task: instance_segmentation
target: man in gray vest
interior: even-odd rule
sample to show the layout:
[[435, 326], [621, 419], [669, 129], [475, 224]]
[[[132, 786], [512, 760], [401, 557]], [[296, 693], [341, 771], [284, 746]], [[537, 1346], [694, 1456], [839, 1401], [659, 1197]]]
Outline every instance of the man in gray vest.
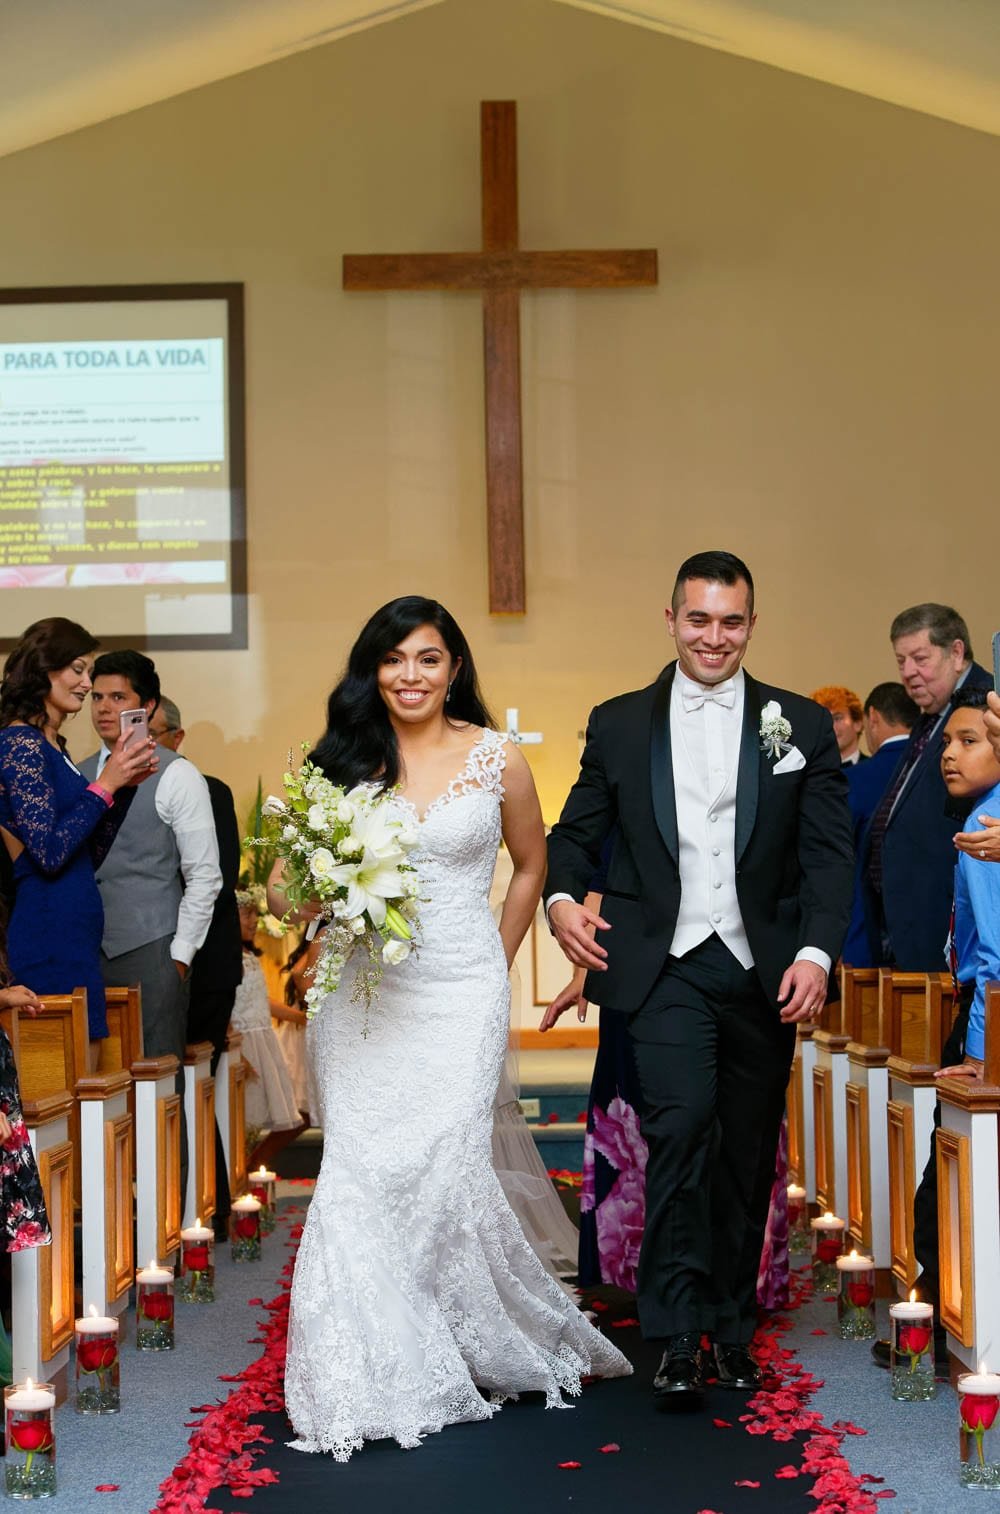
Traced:
[[[102, 971], [107, 986], [141, 985], [144, 1051], [150, 1057], [172, 1054], [179, 1058], [178, 1091], [182, 1092], [189, 991], [188, 976], [195, 954], [205, 938], [221, 883], [218, 847], [210, 797], [204, 778], [191, 763], [169, 749], [160, 748], [158, 771], [138, 789], [111, 851], [96, 873], [106, 920], [102, 943]], [[151, 718], [160, 701], [160, 682], [152, 661], [135, 650], [104, 653], [95, 662], [92, 677], [92, 721], [103, 746], [79, 766], [88, 779], [99, 784], [101, 771], [120, 730], [120, 712], [143, 707]], [[182, 1193], [186, 1175], [186, 1133], [182, 1124]]]

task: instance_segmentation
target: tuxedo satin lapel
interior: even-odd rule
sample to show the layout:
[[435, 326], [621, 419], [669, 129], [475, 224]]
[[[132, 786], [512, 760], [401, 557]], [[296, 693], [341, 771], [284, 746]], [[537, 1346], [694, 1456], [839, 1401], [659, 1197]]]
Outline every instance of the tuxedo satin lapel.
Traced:
[[656, 688], [653, 706], [650, 751], [650, 775], [653, 809], [660, 834], [674, 862], [678, 861], [678, 836], [672, 762], [670, 723], [670, 694], [674, 673], [672, 665], [663, 676]]
[[761, 755], [759, 729], [761, 714], [761, 701], [759, 688], [754, 679], [744, 671], [744, 704], [737, 784], [735, 839], [735, 859], [739, 862], [749, 842], [756, 820], [759, 796], [760, 762]]

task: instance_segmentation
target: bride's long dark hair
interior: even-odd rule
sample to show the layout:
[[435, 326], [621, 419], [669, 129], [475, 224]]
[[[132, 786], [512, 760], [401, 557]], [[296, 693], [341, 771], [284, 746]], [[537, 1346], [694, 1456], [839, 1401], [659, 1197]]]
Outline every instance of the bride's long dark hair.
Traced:
[[363, 628], [351, 650], [345, 672], [328, 698], [326, 731], [310, 756], [330, 780], [348, 788], [361, 781], [377, 779], [385, 790], [394, 786], [400, 778], [400, 757], [396, 736], [378, 686], [378, 670], [383, 658], [422, 625], [431, 625], [438, 631], [453, 661], [462, 660], [451, 687], [446, 713], [449, 720], [485, 727], [493, 726], [493, 719], [483, 700], [470, 648], [457, 622], [438, 601], [414, 595], [397, 598], [377, 610]]

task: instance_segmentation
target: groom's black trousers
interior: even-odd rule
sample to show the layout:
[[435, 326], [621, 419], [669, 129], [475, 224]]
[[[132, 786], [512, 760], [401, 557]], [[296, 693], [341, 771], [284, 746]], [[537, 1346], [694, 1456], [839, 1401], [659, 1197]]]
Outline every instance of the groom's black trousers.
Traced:
[[643, 1104], [642, 1133], [648, 1145], [645, 1227], [638, 1268], [637, 1301], [643, 1336], [656, 1339], [691, 1330], [707, 1332], [723, 1343], [749, 1343], [756, 1323], [756, 1284], [775, 1168], [776, 1154], [796, 1027], [781, 1024], [777, 1008], [766, 999], [754, 970], [745, 970], [715, 935], [681, 958], [671, 958], [644, 1004], [628, 1020]]

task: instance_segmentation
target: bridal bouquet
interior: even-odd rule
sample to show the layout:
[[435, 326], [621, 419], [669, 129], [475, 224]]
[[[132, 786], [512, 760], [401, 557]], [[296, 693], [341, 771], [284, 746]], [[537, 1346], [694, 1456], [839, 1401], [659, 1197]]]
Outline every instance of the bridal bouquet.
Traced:
[[283, 889], [291, 909], [320, 901], [320, 916], [310, 924], [310, 938], [325, 923], [321, 952], [306, 996], [307, 1014], [314, 1015], [324, 998], [339, 987], [345, 966], [354, 952], [365, 951], [368, 960], [357, 974], [353, 998], [372, 1006], [386, 965], [403, 963], [413, 950], [418, 921], [418, 878], [409, 855], [419, 840], [416, 830], [404, 822], [392, 804], [392, 796], [364, 783], [348, 791], [329, 781], [318, 767], [306, 760], [299, 770], [284, 773], [284, 798], [269, 796], [261, 806], [262, 836], [247, 838], [247, 846], [269, 846], [284, 866]]

